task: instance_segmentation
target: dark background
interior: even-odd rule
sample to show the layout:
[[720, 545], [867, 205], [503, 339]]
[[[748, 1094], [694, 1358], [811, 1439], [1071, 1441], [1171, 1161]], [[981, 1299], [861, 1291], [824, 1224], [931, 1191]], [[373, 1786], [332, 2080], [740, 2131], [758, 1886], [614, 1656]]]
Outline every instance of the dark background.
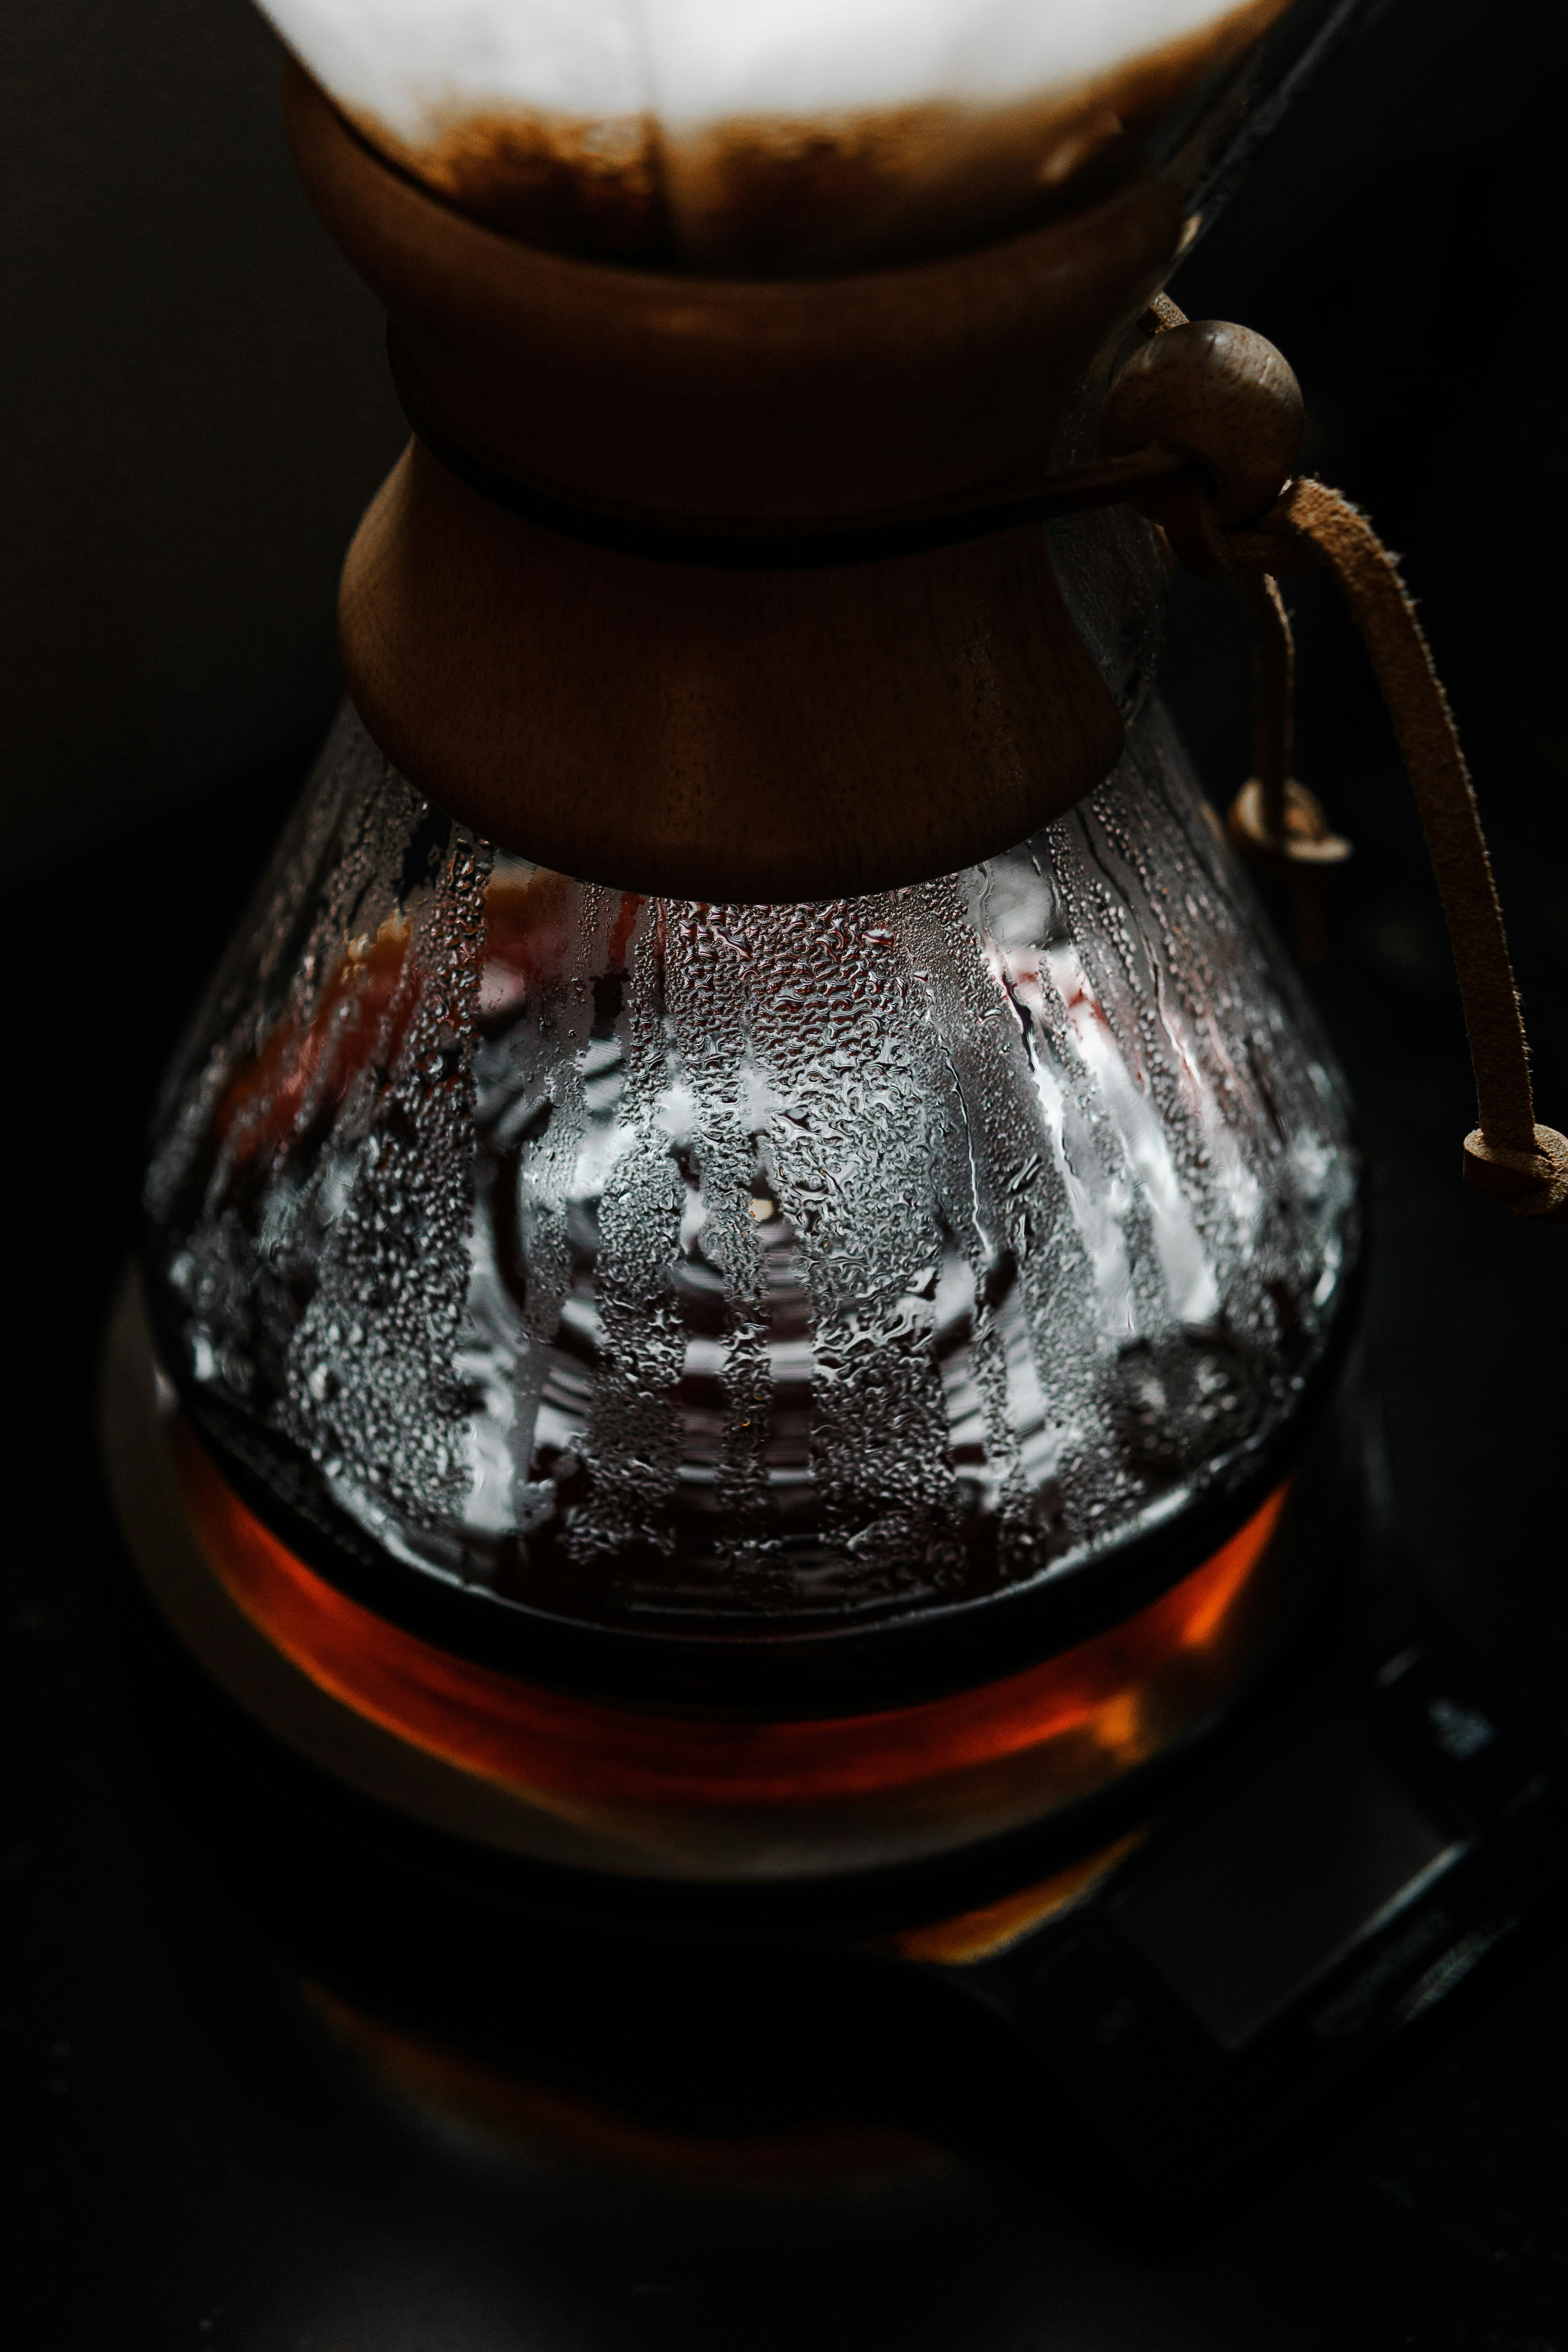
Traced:
[[[332, 2061], [271, 1968], [191, 1885], [125, 1749], [123, 1570], [94, 1466], [93, 1378], [103, 1315], [129, 1241], [151, 1088], [331, 709], [331, 592], [347, 533], [401, 440], [374, 307], [311, 221], [290, 179], [277, 114], [277, 47], [241, 0], [9, 0], [0, 23], [0, 777], [13, 1068], [6, 1089], [7, 1725], [16, 1738], [1, 1860], [13, 2252], [0, 2278], [1, 2325], [25, 2352], [213, 2345], [253, 2352], [566, 2352], [585, 2347], [883, 2345], [971, 2352], [1294, 2352], [1406, 2346], [1568, 2352], [1568, 1962], [1552, 1943], [1417, 2070], [1373, 2088], [1185, 2262], [1142, 2268], [1097, 2248], [1017, 2179], [962, 2165], [779, 2207], [443, 2147], [376, 2106]], [[1282, 345], [1307, 390], [1312, 466], [1363, 504], [1405, 557], [1477, 772], [1535, 1047], [1540, 1115], [1568, 1128], [1568, 755], [1561, 644], [1563, 11], [1541, 0], [1396, 0], [1287, 127], [1172, 290], [1190, 313], [1240, 318]], [[1513, 1222], [1459, 1186], [1458, 1142], [1472, 1118], [1459, 1012], [1419, 834], [1370, 677], [1330, 590], [1298, 588], [1300, 771], [1359, 850], [1331, 915], [1335, 952], [1311, 983], [1359, 1093], [1378, 1237], [1370, 1309], [1400, 1513], [1435, 1594], [1524, 1703], [1559, 1722], [1568, 1638], [1559, 1497], [1568, 1450], [1568, 1237]], [[1210, 786], [1224, 800], [1249, 768], [1246, 626], [1226, 591], [1184, 585], [1172, 610], [1167, 688]]]

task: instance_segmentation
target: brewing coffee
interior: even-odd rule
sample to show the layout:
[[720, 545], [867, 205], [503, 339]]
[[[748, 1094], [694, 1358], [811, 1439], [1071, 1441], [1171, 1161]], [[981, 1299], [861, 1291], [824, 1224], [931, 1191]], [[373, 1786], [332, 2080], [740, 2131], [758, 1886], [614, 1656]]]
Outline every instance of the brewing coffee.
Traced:
[[749, 275], [861, 268], [941, 251], [1013, 230], [1113, 186], [1154, 158], [1190, 184], [1257, 88], [1256, 47], [1289, 0], [938, 0], [866, 8], [610, 5], [563, 12], [527, 0], [473, 0], [426, 13], [374, 0], [267, 0], [268, 14], [374, 148], [468, 213], [536, 244], [626, 260]]

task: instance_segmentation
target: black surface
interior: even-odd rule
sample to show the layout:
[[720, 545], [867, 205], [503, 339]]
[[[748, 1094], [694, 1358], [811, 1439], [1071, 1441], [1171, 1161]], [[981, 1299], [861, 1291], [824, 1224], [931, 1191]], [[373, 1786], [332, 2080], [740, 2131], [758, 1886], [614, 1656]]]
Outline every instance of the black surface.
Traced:
[[1455, 1847], [1456, 1840], [1398, 1780], [1360, 1734], [1331, 1717], [1301, 1738], [1265, 1770], [1249, 1776], [1117, 1910], [1120, 1930], [1226, 2049], [1238, 2050], [1315, 1982], [1373, 1917]]
[[[919, 2352], [1564, 2352], [1568, 2326], [1568, 1951], [1548, 1936], [1441, 2041], [1317, 2127], [1190, 2255], [1142, 2263], [1090, 2237], [1026, 2165], [954, 2161], [781, 2201], [692, 2188], [674, 2158], [642, 2178], [552, 2156], [505, 2161], [471, 2133], [440, 2135], [373, 2095], [231, 1906], [139, 1768], [116, 1707], [128, 1658], [123, 1575], [93, 1456], [92, 1391], [99, 1332], [132, 1226], [143, 1118], [158, 1069], [282, 812], [289, 779], [87, 856], [7, 907], [8, 1473], [4, 1963], [7, 2065], [6, 2333], [27, 2352], [214, 2346], [270, 2352], [587, 2352], [587, 2347], [907, 2346]], [[1405, 558], [1471, 751], [1515, 938], [1544, 1118], [1568, 1126], [1568, 821], [1554, 489], [1536, 457], [1558, 429], [1561, 15], [1523, 0], [1403, 0], [1271, 152], [1174, 292], [1189, 310], [1239, 317], [1279, 340], [1303, 374], [1320, 470], [1368, 506]], [[1349, 630], [1315, 583], [1300, 588], [1300, 769], [1360, 851], [1333, 915], [1336, 955], [1313, 985], [1358, 1093], [1373, 1165], [1378, 1242], [1371, 1305], [1399, 1510], [1434, 1595], [1499, 1677], [1541, 1715], [1561, 1719], [1568, 1634], [1561, 1563], [1568, 1239], [1511, 1221], [1460, 1187], [1458, 1144], [1471, 1118], [1460, 1024], [1430, 885], [1385, 727]], [[1218, 590], [1178, 593], [1169, 680], [1181, 719], [1221, 795], [1247, 772], [1246, 634]]]

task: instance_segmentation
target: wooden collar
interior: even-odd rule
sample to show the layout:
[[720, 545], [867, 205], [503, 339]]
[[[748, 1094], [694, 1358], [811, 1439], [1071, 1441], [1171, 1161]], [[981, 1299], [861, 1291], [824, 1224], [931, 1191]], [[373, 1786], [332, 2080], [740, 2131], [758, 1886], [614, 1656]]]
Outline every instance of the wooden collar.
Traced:
[[[387, 756], [432, 800], [500, 845], [586, 879], [705, 900], [776, 901], [856, 894], [949, 872], [1022, 839], [1094, 787], [1121, 752], [1114, 701], [1063, 608], [1041, 523], [833, 570], [801, 563], [721, 572], [574, 539], [484, 495], [416, 442], [379, 494], [349, 552], [340, 609], [350, 693]], [[447, 449], [535, 494], [640, 529], [774, 534], [814, 525], [845, 530], [1011, 490], [1043, 472], [1068, 400], [1167, 273], [1182, 233], [1177, 194], [1150, 176], [1091, 209], [974, 252], [901, 269], [815, 280], [727, 281], [611, 267], [534, 249], [458, 215], [372, 153], [298, 67], [286, 85], [290, 136], [309, 194], [348, 257], [388, 305], [410, 395]]]

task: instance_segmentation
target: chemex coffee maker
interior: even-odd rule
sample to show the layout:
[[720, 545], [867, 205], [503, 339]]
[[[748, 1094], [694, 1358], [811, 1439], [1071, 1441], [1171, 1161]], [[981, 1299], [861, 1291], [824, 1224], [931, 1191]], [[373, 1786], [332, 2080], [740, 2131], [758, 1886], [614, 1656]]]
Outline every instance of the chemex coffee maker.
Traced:
[[[414, 436], [349, 550], [341, 601], [347, 704], [164, 1092], [146, 1182], [144, 1249], [110, 1349], [108, 1442], [124, 1528], [159, 1610], [255, 1733], [245, 1871], [269, 1879], [321, 2001], [382, 2051], [416, 2045], [688, 2119], [752, 2095], [762, 2116], [850, 2105], [993, 2135], [1057, 2103], [1144, 2164], [1245, 2145], [1472, 1971], [1550, 1871], [1554, 1778], [1410, 1612], [1368, 1527], [1353, 1335], [1362, 1217], [1345, 1089], [1237, 856], [1311, 888], [1347, 851], [1289, 769], [1289, 638], [1277, 578], [1327, 566], [1347, 593], [1398, 727], [1450, 919], [1481, 1099], [1465, 1173], [1517, 1213], [1562, 1221], [1568, 1145], [1536, 1121], [1501, 927], [1463, 761], [1407, 601], [1364, 517], [1297, 470], [1302, 407], [1285, 361], [1242, 327], [1184, 320], [1162, 289], [1256, 142], [1355, 14], [1307, 0], [845, 0], [835, 9], [653, 0], [268, 0], [287, 42], [289, 134], [310, 201], [388, 310], [390, 362]], [[1244, 586], [1258, 623], [1258, 772], [1217, 823], [1153, 694], [1162, 593], [1173, 562]]]

